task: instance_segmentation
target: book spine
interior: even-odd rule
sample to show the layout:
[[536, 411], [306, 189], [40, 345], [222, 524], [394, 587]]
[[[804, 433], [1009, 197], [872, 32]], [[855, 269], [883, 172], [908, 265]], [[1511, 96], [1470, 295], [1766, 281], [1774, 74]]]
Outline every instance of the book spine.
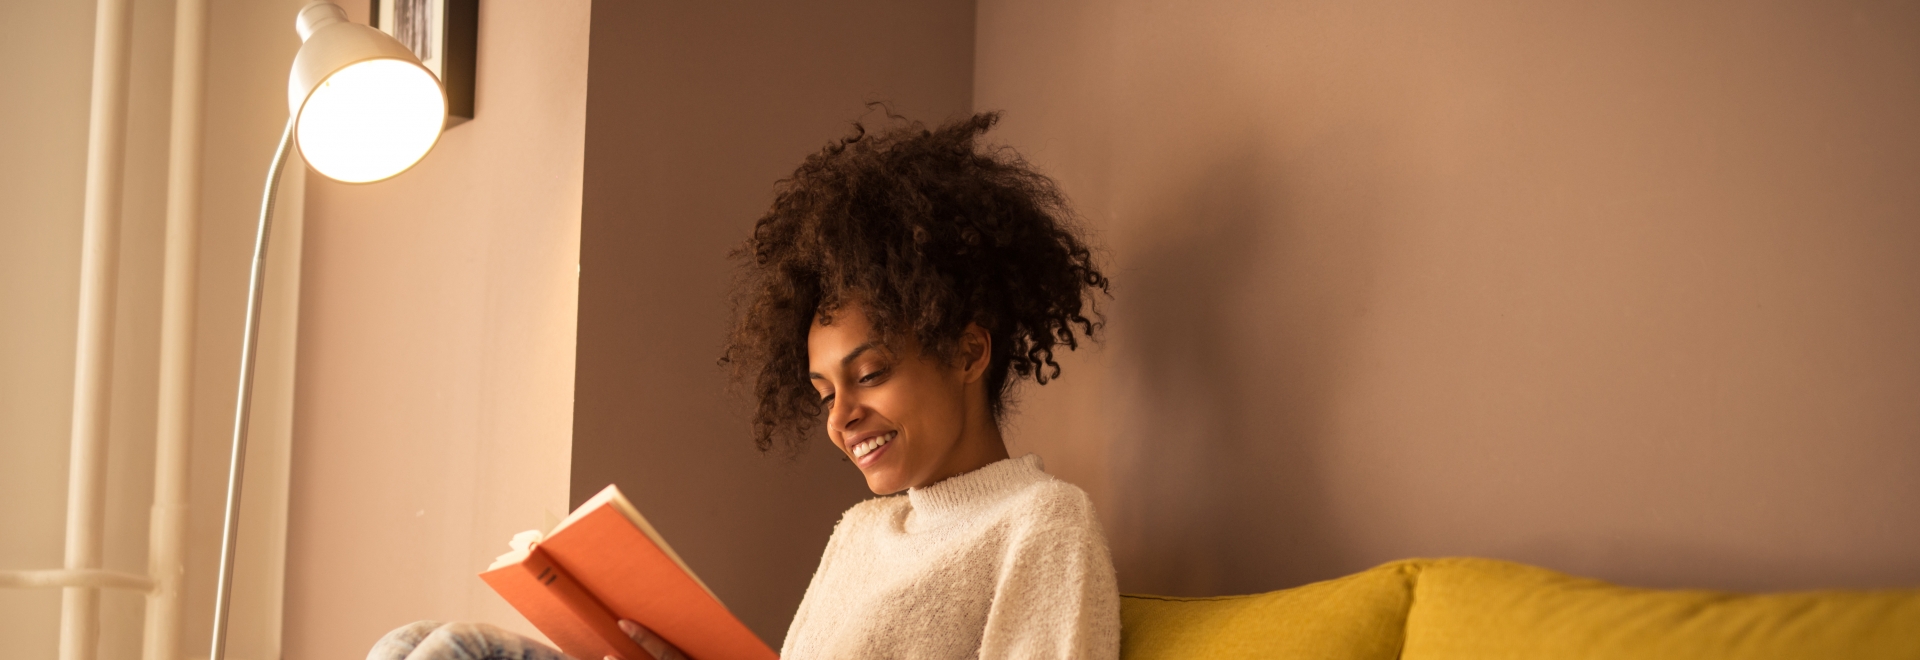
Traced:
[[599, 660], [609, 655], [626, 660], [653, 660], [649, 655], [619, 629], [616, 617], [546, 553], [537, 546], [520, 562], [482, 573], [481, 578], [565, 653], [579, 660]]

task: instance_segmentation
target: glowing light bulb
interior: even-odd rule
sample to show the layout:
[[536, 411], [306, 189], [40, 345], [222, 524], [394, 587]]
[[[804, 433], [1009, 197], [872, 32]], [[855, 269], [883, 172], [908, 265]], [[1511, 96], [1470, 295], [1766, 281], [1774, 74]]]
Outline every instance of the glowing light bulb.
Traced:
[[420, 160], [436, 143], [446, 116], [446, 101], [435, 78], [417, 64], [395, 59], [373, 59], [354, 63], [337, 71], [313, 89], [300, 112], [295, 131], [298, 145], [307, 163], [328, 178], [351, 183], [371, 182], [394, 176]]

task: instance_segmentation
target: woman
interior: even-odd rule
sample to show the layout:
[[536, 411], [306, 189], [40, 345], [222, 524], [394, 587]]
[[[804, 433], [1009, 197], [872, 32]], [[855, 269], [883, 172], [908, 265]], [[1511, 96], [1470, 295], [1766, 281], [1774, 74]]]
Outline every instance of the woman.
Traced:
[[[783, 658], [917, 657], [1117, 658], [1118, 600], [1111, 561], [1092, 507], [1084, 492], [1043, 472], [1037, 456], [1009, 458], [1001, 433], [1010, 390], [1021, 378], [1043, 383], [1061, 373], [1053, 352], [1092, 337], [1098, 326], [1084, 314], [1108, 284], [1069, 222], [1071, 214], [1056, 186], [1009, 151], [984, 149], [976, 142], [999, 118], [988, 112], [931, 130], [912, 123], [872, 136], [861, 129], [812, 156], [778, 188], [775, 202], [742, 250], [745, 281], [738, 295], [739, 318], [724, 359], [755, 396], [754, 437], [761, 450], [802, 447], [823, 420], [827, 438], [857, 467], [876, 496], [843, 513], [785, 638]], [[474, 657], [553, 658], [557, 652], [493, 628], [422, 622], [393, 632], [375, 648], [372, 658]], [[622, 624], [657, 658], [678, 657], [680, 653], [637, 625]]]

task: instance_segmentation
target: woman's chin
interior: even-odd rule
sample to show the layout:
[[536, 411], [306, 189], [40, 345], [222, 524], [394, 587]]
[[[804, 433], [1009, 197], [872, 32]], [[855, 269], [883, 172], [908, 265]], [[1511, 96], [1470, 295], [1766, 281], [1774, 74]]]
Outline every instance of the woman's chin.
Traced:
[[854, 464], [860, 469], [871, 491], [878, 495], [887, 495], [905, 490], [911, 486], [903, 469], [902, 455], [898, 453], [897, 447], [900, 443], [896, 440], [882, 445], [865, 455], [853, 459]]
[[863, 474], [870, 490], [877, 495], [890, 495], [907, 489], [909, 485], [905, 483], [905, 479], [897, 471], [885, 466], [876, 466], [872, 468], [863, 469]]
[[912, 485], [896, 460], [882, 460], [860, 468], [870, 490], [877, 495], [888, 495], [904, 491]]

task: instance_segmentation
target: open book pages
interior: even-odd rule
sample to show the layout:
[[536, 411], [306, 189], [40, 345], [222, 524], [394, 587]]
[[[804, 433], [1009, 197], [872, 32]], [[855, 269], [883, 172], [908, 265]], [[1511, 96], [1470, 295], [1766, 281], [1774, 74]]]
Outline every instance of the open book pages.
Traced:
[[558, 533], [587, 514], [603, 506], [611, 506], [640, 530], [678, 566], [711, 596], [713, 592], [686, 564], [665, 540], [616, 487], [609, 486], [579, 506], [566, 518], [545, 534], [537, 530], [529, 530], [518, 533], [509, 541], [510, 551], [497, 557], [487, 569], [491, 570], [524, 561], [534, 546], [544, 539]]
[[510, 551], [498, 556], [489, 566], [487, 570], [496, 569], [523, 561], [530, 554], [531, 548], [543, 538], [543, 534], [538, 530], [527, 530], [514, 535], [509, 542]]

